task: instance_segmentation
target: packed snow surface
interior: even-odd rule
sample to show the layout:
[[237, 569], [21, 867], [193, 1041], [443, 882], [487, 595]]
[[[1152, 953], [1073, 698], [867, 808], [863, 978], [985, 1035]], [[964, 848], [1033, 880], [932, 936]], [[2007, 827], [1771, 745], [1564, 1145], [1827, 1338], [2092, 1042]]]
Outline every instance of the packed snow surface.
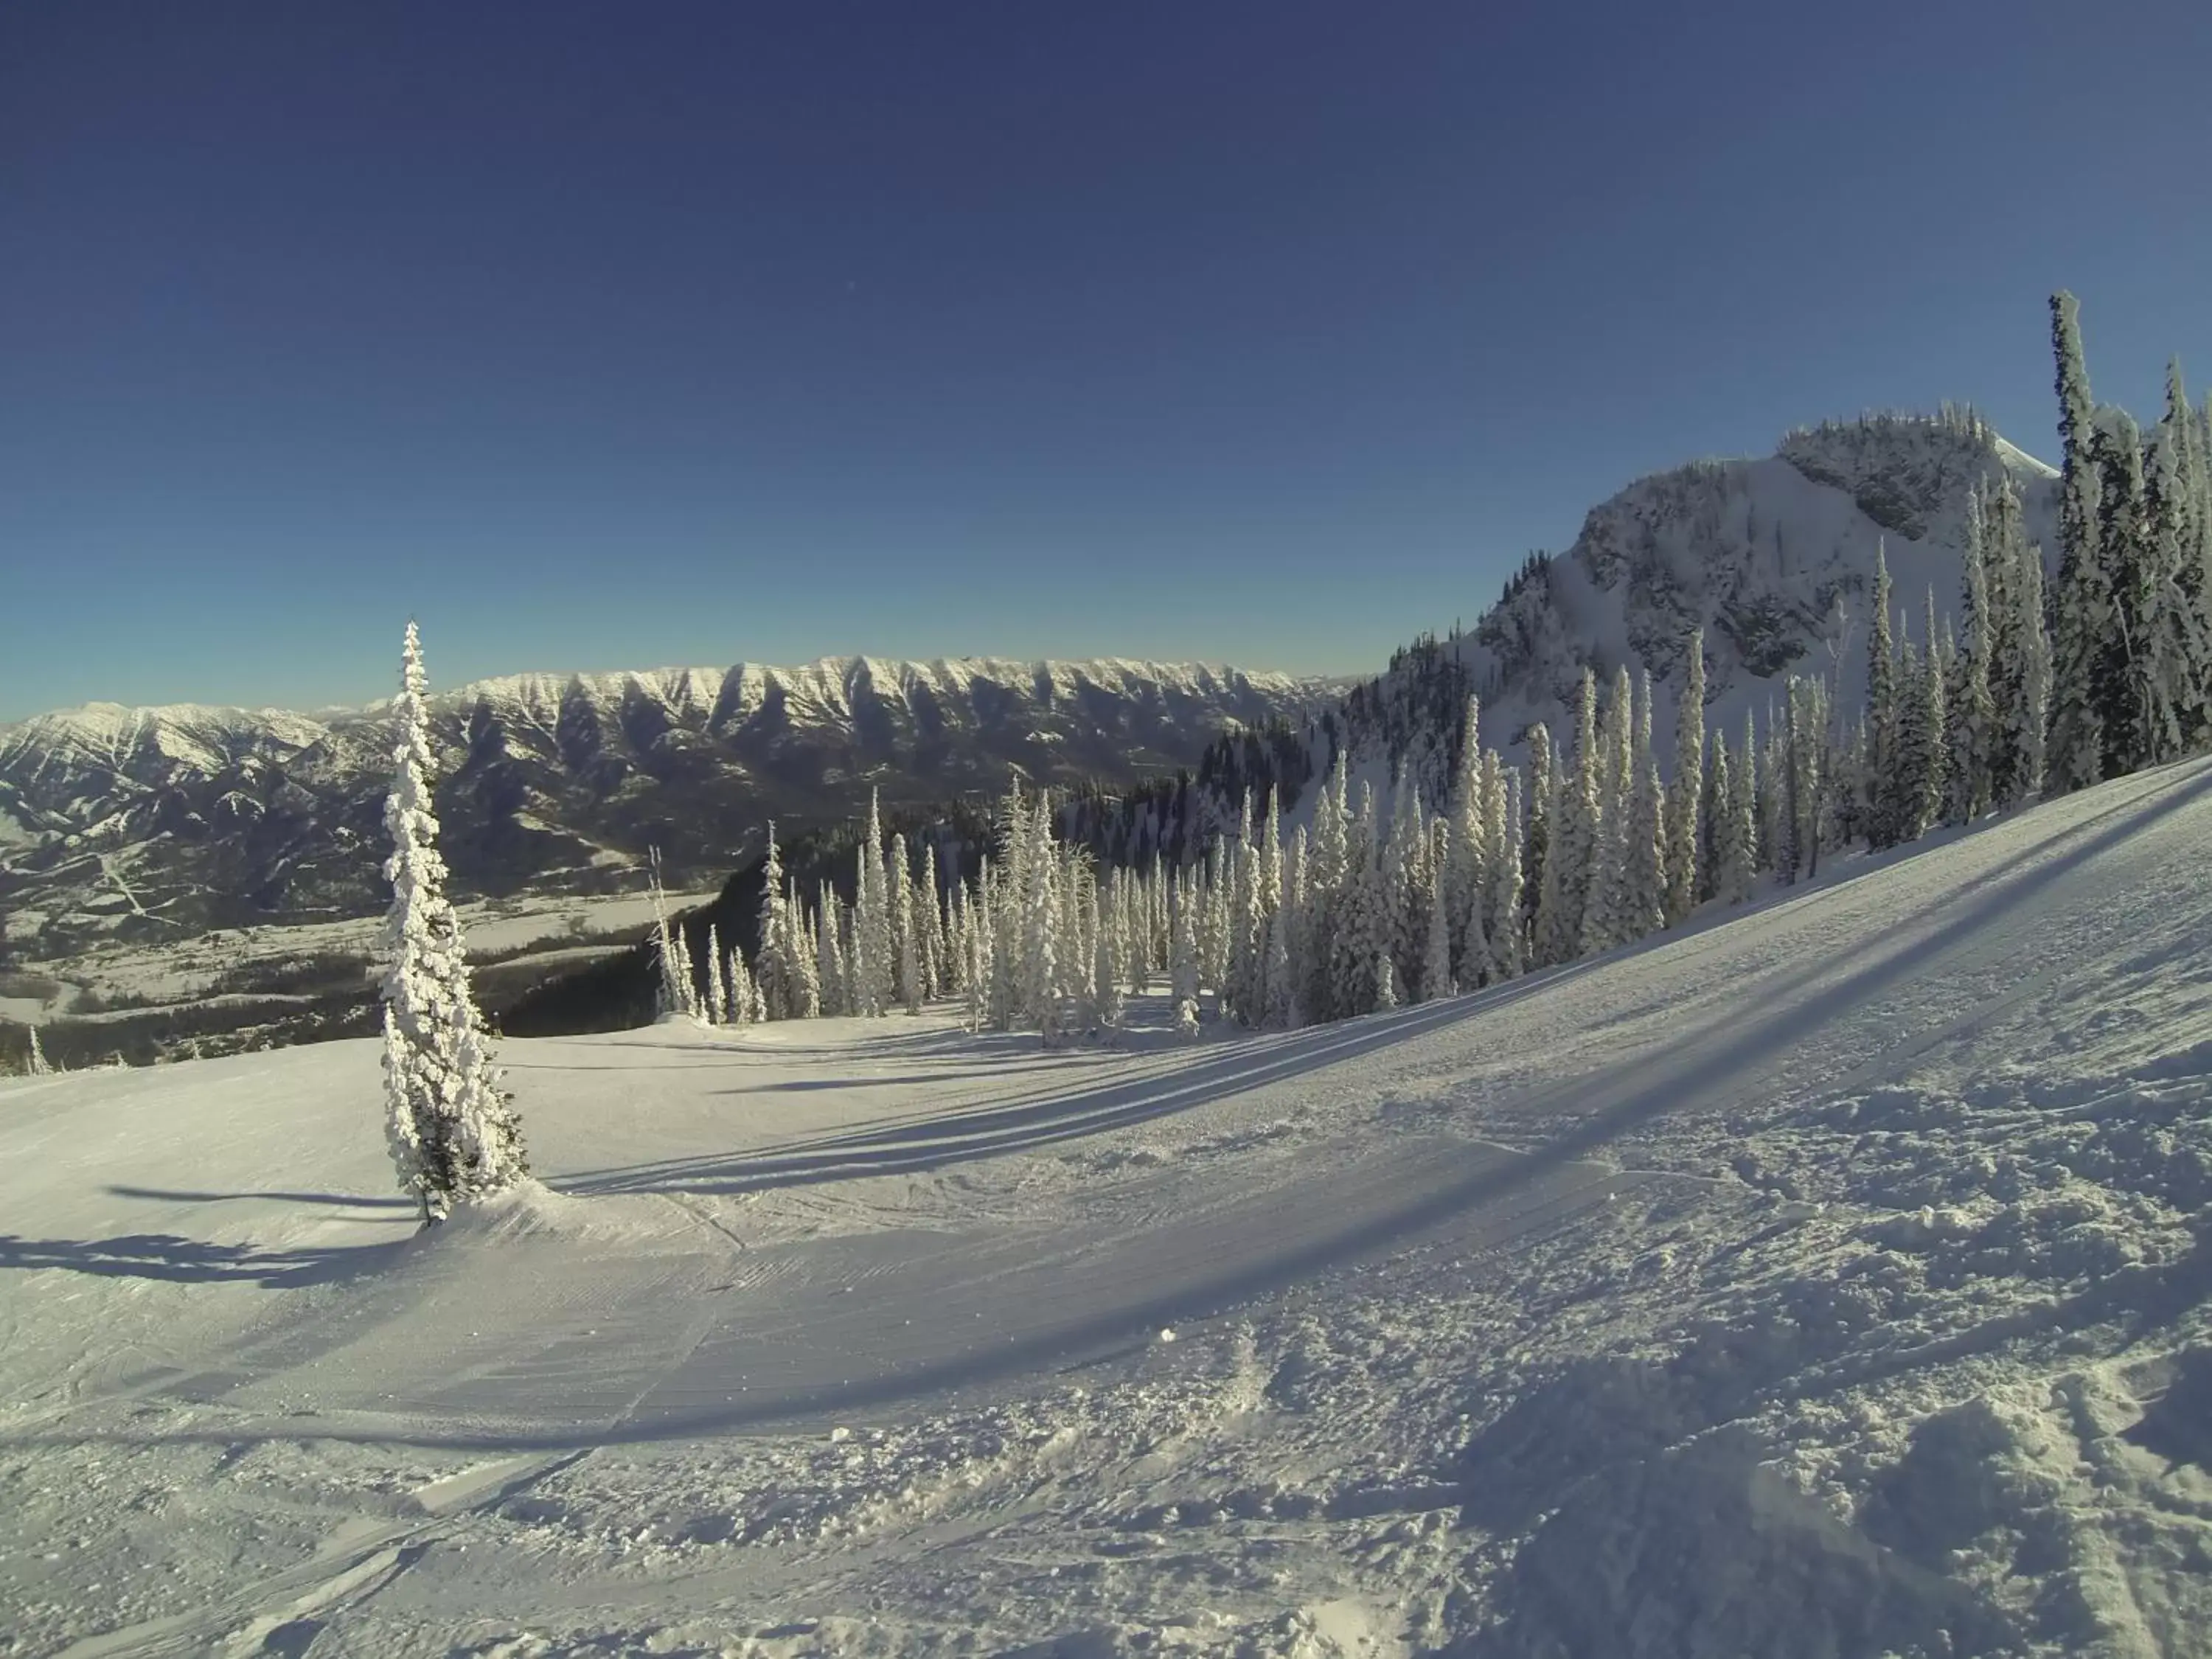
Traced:
[[1039, 1051], [1033, 1036], [969, 1036], [941, 1016], [509, 1043], [503, 1051], [544, 1186], [418, 1236], [385, 1163], [375, 1045], [353, 1042], [146, 1070], [0, 1082], [0, 1650], [21, 1654], [1133, 1654], [1557, 1656], [2203, 1653], [2212, 1603], [2212, 769], [2198, 763], [2128, 779], [1885, 861], [1855, 860], [1754, 910], [1472, 997], [1304, 1032]]

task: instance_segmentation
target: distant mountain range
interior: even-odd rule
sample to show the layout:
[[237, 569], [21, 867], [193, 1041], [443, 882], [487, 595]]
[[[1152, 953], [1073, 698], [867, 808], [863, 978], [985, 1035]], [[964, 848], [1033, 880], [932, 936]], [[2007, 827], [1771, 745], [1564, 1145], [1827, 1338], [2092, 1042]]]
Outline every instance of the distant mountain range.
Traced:
[[[757, 665], [590, 675], [524, 675], [474, 684], [434, 697], [442, 844], [461, 890], [482, 894], [634, 887], [648, 848], [658, 846], [672, 882], [719, 879], [757, 850], [768, 817], [800, 827], [852, 816], [877, 787], [889, 802], [937, 801], [966, 792], [1002, 790], [1010, 778], [1118, 785], [1192, 764], [1226, 730], [1304, 720], [1335, 700], [1340, 684], [1215, 666], [1139, 662], [893, 661], [849, 657], [787, 669]], [[387, 704], [332, 714], [183, 706], [139, 709], [98, 703], [0, 727], [0, 910], [19, 949], [43, 929], [40, 953], [70, 942], [364, 913], [383, 903], [381, 811], [392, 742]]]

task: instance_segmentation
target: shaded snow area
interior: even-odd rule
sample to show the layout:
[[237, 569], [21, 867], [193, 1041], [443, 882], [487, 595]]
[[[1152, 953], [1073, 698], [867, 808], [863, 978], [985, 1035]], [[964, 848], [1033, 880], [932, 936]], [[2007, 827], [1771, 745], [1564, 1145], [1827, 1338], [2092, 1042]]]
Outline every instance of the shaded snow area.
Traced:
[[509, 1043], [504, 1050], [544, 1188], [421, 1237], [389, 1188], [374, 1044], [343, 1043], [162, 1068], [0, 1084], [0, 1652], [90, 1655], [1142, 1655], [1786, 1656], [2204, 1653], [2212, 1616], [2212, 769], [2197, 763], [2119, 781], [1662, 939], [1467, 999], [1306, 1032], [1041, 1053], [1031, 1037], [971, 1037], [935, 1016]]

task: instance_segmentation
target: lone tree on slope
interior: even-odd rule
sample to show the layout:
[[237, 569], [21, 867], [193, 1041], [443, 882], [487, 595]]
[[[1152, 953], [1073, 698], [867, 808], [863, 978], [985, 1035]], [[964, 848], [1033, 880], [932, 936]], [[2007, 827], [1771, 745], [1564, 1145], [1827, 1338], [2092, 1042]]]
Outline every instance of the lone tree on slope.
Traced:
[[385, 925], [384, 1028], [388, 1141], [402, 1188], [416, 1196], [425, 1227], [443, 1219], [454, 1205], [507, 1189], [529, 1174], [517, 1118], [490, 1059], [480, 1013], [472, 1001], [461, 928], [444, 891], [446, 869], [435, 845], [438, 829], [427, 781], [430, 764], [424, 674], [416, 625], [406, 629], [392, 788], [385, 811], [394, 849], [384, 869], [394, 892]]

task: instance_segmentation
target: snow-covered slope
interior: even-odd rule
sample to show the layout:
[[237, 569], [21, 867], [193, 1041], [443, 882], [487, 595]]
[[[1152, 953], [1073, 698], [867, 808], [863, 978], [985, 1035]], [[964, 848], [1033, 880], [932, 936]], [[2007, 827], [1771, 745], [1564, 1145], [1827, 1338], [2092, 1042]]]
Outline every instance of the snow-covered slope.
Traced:
[[[1000, 789], [1015, 770], [1038, 779], [1125, 781], [1193, 763], [1226, 726], [1299, 720], [1333, 694], [1327, 684], [1225, 667], [1136, 662], [893, 661], [854, 657], [787, 669], [756, 665], [599, 675], [521, 675], [468, 685], [434, 700], [447, 853], [465, 887], [493, 892], [593, 886], [629, 873], [656, 843], [675, 878], [718, 878], [757, 837], [764, 817], [812, 823], [849, 816], [878, 785], [890, 799], [936, 801], [969, 789]], [[169, 934], [208, 924], [356, 913], [380, 903], [380, 821], [391, 742], [381, 708], [312, 716], [280, 711], [93, 705], [0, 728], [0, 905], [18, 939], [51, 921], [58, 935]]]
[[35, 1653], [1138, 1655], [2199, 1654], [2212, 1607], [2212, 985], [2201, 945], [2212, 924], [2212, 764], [2128, 778], [1833, 877], [1754, 910], [1469, 998], [1304, 1032], [1051, 1053], [927, 1018], [508, 1043], [506, 1056], [547, 1194], [416, 1238], [384, 1164], [374, 1044], [341, 1043], [146, 1072], [0, 1082], [0, 1477], [2, 1639]]

